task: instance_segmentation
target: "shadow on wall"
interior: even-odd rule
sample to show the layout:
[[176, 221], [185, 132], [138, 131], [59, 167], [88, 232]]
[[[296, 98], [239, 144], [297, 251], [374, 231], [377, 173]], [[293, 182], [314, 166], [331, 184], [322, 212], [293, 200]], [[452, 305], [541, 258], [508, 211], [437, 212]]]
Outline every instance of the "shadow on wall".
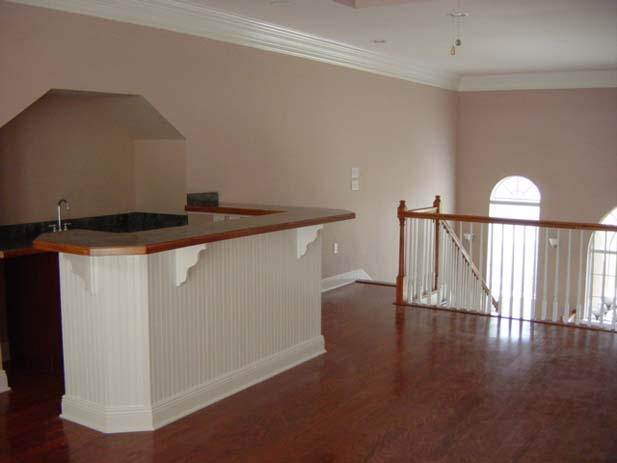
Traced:
[[71, 217], [79, 217], [121, 213], [134, 211], [168, 213], [183, 213], [186, 188], [186, 149], [184, 136], [142, 96], [62, 90], [50, 90], [0, 129], [0, 225], [15, 224], [54, 219], [56, 201], [65, 197], [71, 204]]

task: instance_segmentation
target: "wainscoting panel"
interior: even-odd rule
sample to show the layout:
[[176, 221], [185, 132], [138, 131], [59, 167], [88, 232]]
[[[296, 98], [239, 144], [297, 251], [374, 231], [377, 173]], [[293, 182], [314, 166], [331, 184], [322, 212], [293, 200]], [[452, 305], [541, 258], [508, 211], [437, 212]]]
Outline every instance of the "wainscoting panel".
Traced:
[[321, 238], [318, 234], [301, 259], [297, 258], [297, 230], [288, 230], [208, 244], [188, 253], [192, 255], [181, 285], [177, 284], [178, 257], [175, 250], [143, 256], [93, 257], [61, 254], [60, 263], [66, 392], [62, 404], [62, 417], [105, 432], [119, 432], [152, 430], [269, 377], [325, 352], [321, 328]]

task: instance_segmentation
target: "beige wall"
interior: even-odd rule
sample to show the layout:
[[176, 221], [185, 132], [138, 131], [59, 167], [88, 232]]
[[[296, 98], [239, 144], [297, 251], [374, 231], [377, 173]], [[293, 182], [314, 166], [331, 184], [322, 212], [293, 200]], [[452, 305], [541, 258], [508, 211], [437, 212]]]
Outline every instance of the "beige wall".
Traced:
[[185, 162], [185, 142], [181, 140], [135, 140], [134, 144], [135, 150], [135, 171], [136, 211], [180, 214], [184, 213], [184, 206], [186, 201]]
[[[365, 268], [374, 278], [392, 280], [396, 271], [397, 247], [396, 201], [410, 198], [412, 207], [431, 203], [434, 194], [443, 194], [448, 208], [454, 205], [454, 180], [457, 104], [456, 93], [334, 66], [190, 36], [97, 19], [0, 2], [0, 66], [11, 71], [0, 73], [0, 126], [51, 87], [142, 95], [187, 138], [187, 190], [192, 192], [218, 190], [223, 200], [346, 208], [358, 212], [357, 221], [327, 226], [324, 235], [324, 277], [358, 268]], [[350, 192], [350, 167], [361, 167], [362, 191]], [[340, 242], [340, 254], [331, 253], [333, 240]]]
[[56, 213], [56, 202], [64, 197], [71, 203], [71, 211], [64, 216], [79, 217], [127, 212], [135, 209], [134, 154], [132, 140], [126, 132], [108, 123], [96, 109], [96, 101], [47, 95], [0, 129], [0, 224], [13, 224], [55, 219]]
[[456, 208], [459, 213], [487, 214], [489, 196], [494, 185], [502, 178], [511, 175], [523, 175], [535, 182], [542, 193], [541, 219], [596, 222], [617, 205], [617, 89], [579, 89], [570, 90], [505, 91], [461, 93], [459, 98], [459, 119], [457, 165], [457, 197]]

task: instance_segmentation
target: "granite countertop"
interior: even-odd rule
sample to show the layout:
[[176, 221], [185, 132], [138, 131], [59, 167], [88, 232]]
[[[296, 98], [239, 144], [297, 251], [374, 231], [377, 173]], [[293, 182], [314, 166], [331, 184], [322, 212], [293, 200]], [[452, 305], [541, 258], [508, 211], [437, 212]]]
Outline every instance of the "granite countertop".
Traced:
[[[189, 221], [185, 214], [166, 214], [135, 212], [125, 213], [72, 219], [68, 217], [65, 221], [71, 224], [70, 229], [98, 230], [113, 233], [124, 233], [186, 225]], [[52, 225], [56, 224], [56, 220], [30, 223], [0, 226], [0, 259], [24, 256], [40, 253], [46, 251], [34, 248], [33, 242], [39, 235], [48, 233]]]
[[71, 230], [61, 233], [47, 233], [40, 236], [34, 241], [34, 247], [39, 250], [94, 256], [125, 255], [143, 255], [200, 244], [248, 236], [333, 222], [354, 219], [355, 213], [345, 210], [298, 207], [274, 206], [223, 203], [217, 207], [205, 206], [186, 206], [187, 212], [202, 212], [246, 215], [251, 216], [236, 220], [216, 222], [209, 224], [195, 224], [161, 229], [122, 233], [111, 233], [102, 231], [82, 230]]

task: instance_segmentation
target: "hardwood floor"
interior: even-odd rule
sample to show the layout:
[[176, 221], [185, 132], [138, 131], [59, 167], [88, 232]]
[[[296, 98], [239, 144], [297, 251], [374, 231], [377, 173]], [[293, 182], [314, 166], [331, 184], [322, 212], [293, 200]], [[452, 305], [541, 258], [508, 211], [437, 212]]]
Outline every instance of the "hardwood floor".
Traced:
[[348, 462], [617, 462], [617, 340], [614, 334], [546, 325], [504, 321], [471, 315], [393, 306], [394, 288], [357, 284], [327, 293], [323, 299], [323, 328], [329, 353], [151, 433], [105, 435], [57, 418], [62, 385], [57, 376], [13, 376], [14, 391], [0, 395], [0, 461], [29, 462]]

